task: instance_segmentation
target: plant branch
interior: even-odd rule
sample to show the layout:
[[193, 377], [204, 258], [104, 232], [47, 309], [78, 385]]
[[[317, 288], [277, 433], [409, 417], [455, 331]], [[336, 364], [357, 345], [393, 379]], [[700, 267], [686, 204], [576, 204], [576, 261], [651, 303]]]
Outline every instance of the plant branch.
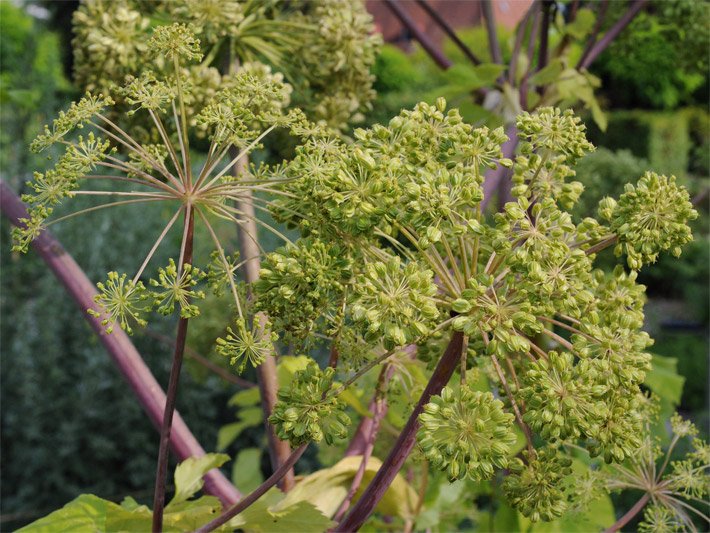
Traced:
[[482, 0], [482, 10], [485, 21], [488, 39], [489, 48], [493, 62], [497, 64], [503, 64], [502, 54], [498, 40], [495, 18], [493, 12], [493, 8], [491, 0]]
[[635, 0], [626, 12], [606, 33], [599, 41], [594, 44], [585, 57], [582, 58], [577, 65], [577, 70], [587, 69], [605, 49], [609, 46], [622, 30], [627, 27], [649, 0]]
[[220, 516], [199, 529], [194, 533], [208, 533], [220, 527], [236, 516], [255, 502], [289, 472], [297, 461], [305, 451], [309, 444], [303, 444], [291, 453], [287, 459], [273, 474], [251, 493], [245, 497], [237, 504], [232, 507]]
[[[105, 328], [101, 324], [101, 318], [94, 318], [84, 311], [95, 305], [94, 297], [97, 293], [94, 286], [71, 256], [49, 232], [44, 231], [34, 240], [32, 245], [81, 310], [83, 317], [91, 327], [128, 384], [154, 426], [160, 427], [165, 404], [165, 394], [125, 332], [117, 327], [111, 335], [105, 334]], [[180, 415], [176, 411], [173, 422], [173, 429], [170, 435], [170, 446], [179, 460], [202, 456], [206, 453], [189, 429]], [[218, 469], [213, 469], [205, 475], [205, 492], [217, 496], [224, 505], [230, 505], [237, 501], [241, 496], [237, 490]], [[5, 182], [0, 179], [0, 211], [15, 225], [20, 225], [19, 219], [28, 217], [25, 206]]]
[[606, 529], [604, 533], [614, 533], [619, 530], [624, 526], [641, 511], [650, 499], [650, 493], [645, 493], [641, 498], [629, 511], [616, 521], [613, 525]]
[[588, 39], [583, 52], [577, 64], [583, 64], [592, 49], [592, 48], [597, 41], [599, 33], [603, 24], [609, 4], [609, 0], [602, 0], [596, 20], [592, 31]]
[[[268, 419], [272, 412], [277, 399], [278, 384], [277, 380], [276, 359], [273, 355], [267, 355], [263, 363], [256, 368], [264, 416], [264, 420], [269, 446], [269, 450], [272, 467], [275, 472], [285, 463], [291, 454], [291, 450], [288, 442], [280, 440]], [[246, 216], [237, 226], [240, 256], [253, 259], [244, 263], [243, 268], [244, 278], [248, 287], [259, 279], [260, 263], [258, 245], [256, 241], [257, 229], [254, 206], [251, 200], [251, 191], [245, 190], [241, 200], [237, 202], [237, 209]], [[279, 482], [280, 489], [287, 491], [294, 485], [294, 473], [289, 469]], [[264, 313], [258, 313], [254, 318], [260, 328], [265, 327], [268, 319]], [[235, 174], [239, 174], [246, 162], [244, 158], [236, 159]]]
[[480, 65], [482, 62], [458, 36], [453, 29], [434, 8], [431, 7], [426, 0], [416, 0], [417, 2], [437, 24], [464, 54], [474, 65]]
[[[153, 518], [152, 527], [153, 533], [162, 531], [166, 483], [167, 479], [168, 447], [176, 401], [180, 374], [185, 348], [189, 318], [180, 317], [178, 324], [175, 346], [169, 379], [164, 414], [160, 434], [160, 440], [153, 506]], [[185, 263], [192, 263], [194, 232], [194, 211], [188, 204], [185, 214], [185, 230], [182, 247], [180, 264], [178, 266], [178, 277]]]
[[425, 33], [419, 29], [414, 21], [404, 8], [400, 2], [396, 0], [384, 0], [385, 4], [399, 20], [409, 33], [420, 43], [422, 47], [437, 65], [444, 70], [450, 68], [453, 64]]
[[458, 365], [463, 342], [463, 334], [459, 332], [453, 332], [449, 343], [418, 402], [390, 453], [365, 491], [351, 511], [335, 530], [341, 532], [348, 532], [357, 531], [364, 523], [379, 502], [406, 460], [415, 444], [416, 434], [420, 424], [418, 418], [425, 406], [433, 395], [439, 394], [443, 388], [449, 381]]
[[[500, 164], [494, 169], [487, 171], [485, 175], [483, 186], [484, 197], [480, 204], [481, 212], [485, 209], [492, 199], [493, 195], [504, 176], [508, 170]], [[512, 158], [519, 141], [515, 124], [511, 124], [506, 128], [505, 132], [509, 139], [502, 146], [503, 158]]]

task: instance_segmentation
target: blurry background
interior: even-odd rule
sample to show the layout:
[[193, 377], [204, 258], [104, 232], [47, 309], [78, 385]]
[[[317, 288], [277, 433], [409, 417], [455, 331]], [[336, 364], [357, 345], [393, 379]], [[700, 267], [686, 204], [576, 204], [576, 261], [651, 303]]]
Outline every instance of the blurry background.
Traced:
[[[38, 518], [85, 491], [112, 500], [130, 493], [139, 499], [152, 493], [157, 436], [135, 399], [62, 288], [34, 253], [20, 259], [8, 251], [9, 224], [2, 218], [0, 302], [2, 345], [0, 375], [2, 470], [0, 530], [8, 530]], [[625, 182], [635, 180], [647, 169], [677, 176], [690, 190], [701, 216], [694, 224], [695, 242], [685, 248], [679, 261], [667, 256], [641, 273], [640, 281], [648, 286], [647, 329], [657, 341], [652, 348], [660, 372], [668, 371], [667, 397], [674, 399], [682, 412], [708, 431], [708, 334], [709, 302], [708, 189], [709, 143], [707, 43], [677, 39], [708, 20], [689, 20], [667, 6], [679, 3], [653, 2], [595, 63], [591, 71], [603, 81], [596, 95], [610, 123], [605, 133], [586, 115], [590, 138], [599, 149], [578, 165], [578, 178], [587, 188], [577, 215], [592, 213], [600, 197], [619, 194]], [[45, 165], [43, 157], [30, 154], [26, 146], [43, 125], [80, 92], [72, 85], [71, 16], [77, 2], [25, 3], [0, 1], [0, 177], [18, 191], [31, 174]], [[453, 66], [445, 70], [436, 64], [383, 1], [370, 0], [366, 3], [386, 41], [374, 69], [378, 97], [365, 124], [385, 121], [420, 100], [433, 101], [442, 94], [470, 121], [501, 121], [473, 101], [462, 54], [415, 1], [400, 1], [397, 5]], [[93, 215], [91, 228], [81, 219], [55, 226], [54, 233], [94, 281], [102, 279], [109, 268], [120, 270], [133, 265], [132, 244], [160, 231], [161, 214], [128, 209]], [[190, 359], [181, 384], [178, 408], [206, 450], [216, 449], [217, 428], [236, 422], [228, 400], [239, 388]], [[483, 59], [489, 55], [478, 2], [431, 0], [430, 5], [455, 28], [460, 38]], [[174, 325], [162, 321], [148, 332], [137, 332], [133, 340], [160, 382], [165, 384], [170, 362], [161, 335], [172, 335]], [[512, 29], [531, 3], [527, 0], [494, 2], [503, 54], [509, 54]], [[203, 349], [205, 330], [222, 326], [207, 315], [192, 332], [191, 346]], [[226, 453], [261, 443], [259, 426], [238, 436]], [[672, 376], [675, 365], [682, 378]], [[138, 232], [133, 220], [143, 221]], [[602, 257], [610, 266], [614, 259]]]

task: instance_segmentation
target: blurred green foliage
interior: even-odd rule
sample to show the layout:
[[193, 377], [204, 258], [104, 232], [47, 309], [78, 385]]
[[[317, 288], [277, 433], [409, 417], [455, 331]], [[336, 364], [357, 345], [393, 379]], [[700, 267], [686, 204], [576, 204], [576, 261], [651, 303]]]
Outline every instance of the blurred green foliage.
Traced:
[[[710, 44], [710, 4], [705, 0], [658, 0], [653, 2], [632, 21], [627, 30], [622, 33], [602, 55], [592, 68], [593, 72], [602, 77], [605, 96], [613, 107], [647, 107], [659, 109], [671, 109], [683, 104], [694, 103], [706, 103], [707, 96], [708, 48]], [[625, 2], [612, 2], [611, 11], [626, 9]]]
[[47, 30], [38, 22], [10, 2], [0, 2], [0, 121], [2, 125], [0, 132], [0, 165], [3, 175], [27, 174], [43, 157], [28, 153], [27, 146], [42, 126], [55, 112], [60, 103], [71, 93], [72, 89], [62, 70], [59, 35]]

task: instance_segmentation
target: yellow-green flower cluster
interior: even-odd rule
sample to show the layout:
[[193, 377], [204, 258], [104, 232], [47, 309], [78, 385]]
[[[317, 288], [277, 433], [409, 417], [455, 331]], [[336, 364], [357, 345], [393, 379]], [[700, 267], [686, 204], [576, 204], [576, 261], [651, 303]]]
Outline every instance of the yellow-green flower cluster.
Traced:
[[312, 330], [316, 321], [340, 304], [345, 286], [351, 275], [351, 265], [347, 251], [336, 244], [328, 244], [316, 238], [305, 238], [267, 255], [263, 263], [259, 278], [254, 287], [257, 296], [256, 308], [265, 312], [274, 319], [275, 327], [299, 340], [303, 340]]
[[572, 472], [571, 467], [571, 459], [562, 455], [557, 449], [549, 447], [536, 450], [534, 456], [527, 451], [522, 452], [527, 464], [519, 459], [512, 461], [509, 467], [511, 474], [507, 476], [503, 484], [503, 489], [511, 505], [534, 523], [540, 520], [551, 521], [562, 516], [568, 508], [568, 477]]
[[468, 477], [476, 481], [492, 478], [496, 469], [507, 467], [511, 448], [517, 440], [512, 429], [514, 415], [505, 412], [502, 402], [494, 398], [490, 392], [471, 391], [465, 388], [455, 391], [449, 387], [445, 387], [440, 394], [432, 397], [419, 416], [421, 425], [418, 435], [418, 442], [427, 458], [435, 468], [445, 471], [450, 481]]
[[681, 255], [681, 246], [692, 240], [692, 234], [687, 222], [697, 218], [697, 213], [693, 208], [686, 189], [677, 185], [675, 176], [667, 177], [648, 171], [635, 185], [627, 184], [624, 192], [617, 201], [607, 198], [601, 201], [599, 210], [602, 217], [610, 221], [611, 229], [618, 238], [616, 254], [626, 253], [629, 267], [637, 271], [644, 264], [655, 262], [661, 251], [670, 250], [673, 255], [677, 257]]
[[250, 329], [243, 318], [238, 318], [235, 324], [235, 330], [228, 326], [226, 338], [217, 338], [216, 345], [217, 353], [230, 360], [230, 364], [238, 366], [238, 373], [242, 374], [248, 362], [253, 368], [259, 366], [274, 350], [273, 343], [278, 336], [269, 333], [269, 327], [255, 319]]
[[287, 440], [294, 446], [312, 442], [319, 442], [325, 439], [326, 443], [331, 444], [336, 440], [347, 436], [347, 428], [351, 422], [344, 410], [344, 403], [330, 393], [333, 387], [334, 369], [329, 367], [322, 371], [315, 362], [310, 362], [305, 369], [296, 373], [288, 388], [282, 388], [278, 394], [278, 401], [274, 407], [273, 413], [269, 418], [270, 423], [274, 425], [277, 435], [283, 440]]
[[354, 302], [352, 306], [352, 317], [356, 324], [362, 329], [366, 339], [372, 341], [381, 339], [385, 347], [389, 349], [405, 345], [427, 335], [436, 323], [439, 314], [434, 297], [437, 291], [432, 272], [422, 268], [416, 263], [403, 264], [397, 256], [388, 261], [371, 263], [365, 267], [365, 273], [354, 288]]

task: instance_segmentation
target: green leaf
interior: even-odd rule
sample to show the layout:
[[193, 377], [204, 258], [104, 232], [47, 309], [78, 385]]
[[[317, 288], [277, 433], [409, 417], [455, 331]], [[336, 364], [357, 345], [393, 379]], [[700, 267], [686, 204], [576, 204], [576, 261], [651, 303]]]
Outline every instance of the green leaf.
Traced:
[[185, 501], [201, 489], [204, 483], [203, 476], [210, 470], [220, 466], [229, 460], [229, 456], [222, 454], [207, 454], [201, 457], [191, 457], [179, 464], [176, 469], [174, 476], [175, 484], [175, 494], [168, 507]]
[[300, 533], [319, 533], [327, 530], [336, 524], [325, 516], [312, 504], [303, 500], [289, 505], [284, 505], [284, 496], [277, 488], [273, 488], [248, 508], [229, 522], [230, 528], [237, 528], [245, 531], [266, 532], [296, 531]]
[[252, 387], [247, 389], [239, 391], [231, 397], [228, 403], [229, 406], [233, 406], [244, 407], [258, 405], [260, 401], [260, 393], [258, 387]]
[[[318, 471], [305, 477], [288, 493], [278, 507], [293, 505], [301, 501], [309, 501], [326, 516], [332, 516], [336, 511], [347, 494], [355, 474], [359, 468], [362, 460], [362, 456], [353, 456], [345, 458], [332, 467]], [[384, 514], [399, 516], [406, 519], [413, 516], [417, 501], [417, 493], [404, 479], [401, 475], [397, 475], [375, 510]], [[357, 500], [374, 476], [381, 465], [381, 461], [375, 457], [371, 457], [367, 464], [364, 477], [358, 491], [353, 499], [353, 503]]]
[[653, 354], [652, 357], [652, 369], [646, 374], [645, 383], [649, 388], [661, 398], [669, 401], [676, 405], [680, 404], [685, 378], [677, 373], [677, 359]]
[[236, 422], [223, 426], [219, 429], [217, 439], [217, 450], [222, 451], [226, 449], [245, 429], [256, 426], [261, 424], [263, 420], [263, 412], [261, 407], [245, 407], [238, 412], [240, 420]]
[[[173, 527], [180, 531], [193, 531], [204, 525], [220, 514], [222, 507], [219, 499], [213, 496], [203, 496], [197, 499], [185, 501], [175, 504], [170, 505], [165, 509], [164, 522], [164, 527]], [[149, 513], [150, 522], [146, 525], [150, 526], [152, 523], [152, 513]]]
[[[68, 532], [101, 531], [106, 531], [106, 516], [110, 505], [122, 509], [117, 505], [90, 494], [81, 495], [60, 509], [18, 530], [24, 533], [54, 533], [58, 531]], [[129, 512], [124, 510], [125, 514]]]
[[540, 70], [530, 77], [529, 82], [532, 85], [546, 85], [552, 83], [558, 79], [564, 68], [562, 60], [558, 58], [554, 58], [547, 66]]
[[323, 533], [336, 524], [325, 516], [314, 506], [309, 502], [301, 501], [279, 512], [274, 512], [268, 509], [264, 511], [257, 508], [251, 508], [242, 513], [245, 523], [242, 528], [248, 531], [254, 531], [268, 533], [294, 532], [305, 533]]
[[507, 66], [493, 63], [484, 63], [473, 68], [473, 71], [477, 79], [479, 84], [476, 88], [486, 86], [493, 85], [501, 74], [505, 71], [506, 67]]
[[504, 501], [500, 501], [498, 508], [493, 519], [493, 531], [499, 532], [522, 531], [519, 522], [519, 514]]
[[583, 8], [578, 10], [574, 21], [566, 25], [565, 29], [566, 33], [577, 39], [582, 39], [590, 33], [594, 25], [596, 17], [592, 10], [588, 8]]
[[263, 481], [263, 476], [261, 470], [261, 462], [262, 450], [258, 448], [247, 448], [240, 451], [233, 465], [232, 476], [232, 481], [245, 493], [249, 493], [260, 485]]

